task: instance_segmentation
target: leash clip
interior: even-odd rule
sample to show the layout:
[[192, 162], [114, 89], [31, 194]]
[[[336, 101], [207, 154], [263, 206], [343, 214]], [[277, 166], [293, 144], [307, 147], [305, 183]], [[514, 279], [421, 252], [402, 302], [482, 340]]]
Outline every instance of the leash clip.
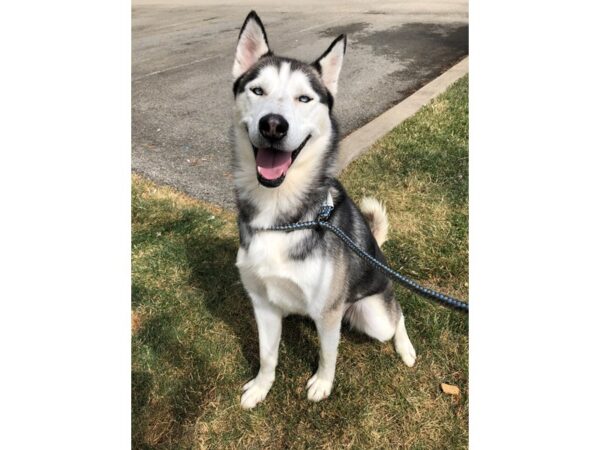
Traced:
[[317, 216], [317, 222], [326, 222], [330, 217], [334, 209], [333, 199], [330, 192], [328, 192], [326, 200], [322, 204]]

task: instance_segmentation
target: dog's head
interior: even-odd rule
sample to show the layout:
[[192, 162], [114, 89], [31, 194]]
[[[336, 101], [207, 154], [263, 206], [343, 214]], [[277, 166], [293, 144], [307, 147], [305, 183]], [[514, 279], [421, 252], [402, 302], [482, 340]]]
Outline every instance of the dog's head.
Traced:
[[[274, 188], [280, 186], [288, 174], [293, 172], [300, 161], [310, 159], [310, 154], [329, 144], [332, 133], [332, 123], [330, 116], [346, 45], [346, 36], [342, 35], [335, 39], [324, 53], [312, 65], [292, 59], [275, 56], [270, 50], [265, 30], [258, 16], [253, 10], [247, 17], [242, 27], [237, 44], [233, 69], [236, 110], [235, 119], [238, 132], [243, 132], [250, 144], [237, 150], [250, 152], [255, 164], [257, 181], [264, 186]], [[243, 159], [248, 160], [248, 154]]]

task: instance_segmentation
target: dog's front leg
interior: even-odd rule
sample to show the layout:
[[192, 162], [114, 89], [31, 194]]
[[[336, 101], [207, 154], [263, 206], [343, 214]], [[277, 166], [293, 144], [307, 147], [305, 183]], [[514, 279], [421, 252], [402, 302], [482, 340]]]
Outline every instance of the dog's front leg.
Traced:
[[275, 370], [278, 359], [278, 350], [280, 341], [282, 321], [282, 314], [280, 310], [266, 300], [252, 295], [252, 301], [256, 320], [258, 328], [260, 356], [260, 368], [257, 376], [243, 387], [244, 392], [241, 398], [241, 406], [245, 409], [249, 409], [253, 408], [266, 397], [275, 379]]
[[317, 371], [310, 379], [307, 384], [308, 394], [308, 399], [312, 401], [319, 401], [326, 398], [330, 395], [334, 379], [338, 345], [339, 344], [342, 319], [342, 313], [339, 311], [330, 311], [323, 317], [315, 320], [320, 342], [320, 351], [319, 366]]

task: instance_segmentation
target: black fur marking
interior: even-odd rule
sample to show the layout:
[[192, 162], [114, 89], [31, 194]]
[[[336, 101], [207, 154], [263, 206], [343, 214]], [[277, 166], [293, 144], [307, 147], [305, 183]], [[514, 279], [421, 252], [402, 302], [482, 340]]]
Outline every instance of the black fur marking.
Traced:
[[328, 105], [330, 112], [333, 108], [334, 102], [334, 98], [332, 94], [327, 89], [327, 95]]
[[242, 79], [243, 75], [239, 76], [234, 82], [233, 86], [233, 90], [234, 98], [236, 97], [241, 79]]
[[239, 202], [239, 195], [237, 200], [238, 214], [238, 223], [240, 244], [242, 248], [247, 249], [254, 233], [254, 230], [248, 225], [251, 219], [256, 213], [254, 206], [249, 202]]
[[234, 81], [233, 87], [233, 90], [234, 98], [236, 97], [241, 80], [243, 77], [243, 74]]

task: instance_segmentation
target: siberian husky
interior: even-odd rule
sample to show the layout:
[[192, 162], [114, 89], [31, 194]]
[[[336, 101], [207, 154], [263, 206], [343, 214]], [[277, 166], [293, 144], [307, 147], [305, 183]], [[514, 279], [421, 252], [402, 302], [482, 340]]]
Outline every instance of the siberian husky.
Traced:
[[312, 64], [274, 55], [270, 49], [263, 24], [253, 10], [246, 18], [239, 35], [233, 68], [235, 105], [233, 166], [240, 241], [236, 264], [244, 286], [252, 302], [259, 335], [260, 369], [256, 377], [243, 387], [241, 407], [249, 409], [264, 400], [274, 381], [283, 317], [292, 314], [307, 315], [315, 322], [320, 341], [319, 370], [307, 381], [308, 400], [319, 401], [328, 397], [332, 389], [342, 321], [380, 341], [394, 340], [395, 348], [406, 365], [414, 366], [416, 354], [407, 334], [404, 317], [389, 280], [355, 255], [335, 235], [323, 230], [303, 230], [288, 232], [259, 230], [270, 226], [314, 219], [323, 201], [329, 199], [335, 206], [330, 222], [341, 228], [360, 246], [381, 261], [386, 261], [379, 247], [386, 241], [388, 222], [385, 210], [381, 203], [372, 198], [364, 198], [359, 209], [335, 177], [338, 130], [332, 111], [346, 47], [346, 35], [337, 37], [322, 55]]

